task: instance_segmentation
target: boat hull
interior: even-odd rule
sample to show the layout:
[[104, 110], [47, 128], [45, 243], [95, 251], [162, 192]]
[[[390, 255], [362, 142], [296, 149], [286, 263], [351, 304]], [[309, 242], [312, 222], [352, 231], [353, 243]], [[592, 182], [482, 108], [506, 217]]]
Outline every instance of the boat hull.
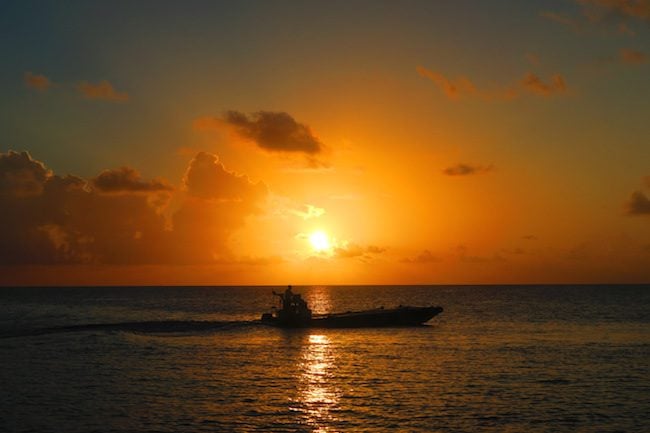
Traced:
[[300, 319], [298, 318], [281, 320], [274, 316], [267, 314], [262, 317], [262, 322], [273, 326], [291, 328], [365, 328], [419, 326], [425, 323], [443, 311], [442, 307], [401, 307], [393, 309], [382, 309], [334, 314], [319, 316], [315, 316], [310, 319]]

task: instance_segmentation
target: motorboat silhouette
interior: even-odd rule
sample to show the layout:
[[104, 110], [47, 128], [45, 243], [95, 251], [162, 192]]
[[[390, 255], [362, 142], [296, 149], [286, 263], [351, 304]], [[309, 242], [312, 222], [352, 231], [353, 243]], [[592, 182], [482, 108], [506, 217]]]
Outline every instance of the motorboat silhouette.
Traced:
[[348, 328], [381, 327], [416, 326], [423, 324], [442, 312], [444, 308], [437, 306], [420, 307], [406, 306], [401, 306], [394, 308], [386, 309], [382, 307], [377, 309], [318, 315], [314, 315], [300, 294], [294, 294], [290, 287], [283, 293], [272, 293], [280, 298], [280, 308], [271, 313], [264, 313], [261, 318], [262, 323], [274, 326], [290, 328]]

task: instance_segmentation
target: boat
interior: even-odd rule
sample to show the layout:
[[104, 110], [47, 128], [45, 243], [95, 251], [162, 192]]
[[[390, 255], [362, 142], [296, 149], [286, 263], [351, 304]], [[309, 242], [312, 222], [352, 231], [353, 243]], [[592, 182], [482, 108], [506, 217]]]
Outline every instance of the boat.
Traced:
[[261, 318], [262, 323], [273, 326], [287, 328], [353, 328], [376, 327], [393, 327], [416, 326], [422, 325], [443, 311], [443, 307], [435, 306], [418, 307], [410, 306], [402, 306], [386, 309], [382, 307], [375, 309], [369, 310], [317, 315], [313, 315], [307, 304], [302, 298], [300, 294], [294, 294], [290, 287], [283, 293], [272, 293], [280, 298], [280, 308], [270, 313], [264, 313]]

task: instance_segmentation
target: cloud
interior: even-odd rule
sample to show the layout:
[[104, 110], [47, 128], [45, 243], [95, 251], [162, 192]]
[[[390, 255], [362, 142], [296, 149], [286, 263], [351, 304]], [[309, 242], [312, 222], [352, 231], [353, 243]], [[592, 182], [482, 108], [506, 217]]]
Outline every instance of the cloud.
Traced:
[[36, 195], [42, 193], [46, 179], [51, 176], [51, 172], [41, 162], [33, 160], [31, 156], [28, 152], [15, 152], [10, 150], [8, 153], [0, 153], [0, 195], [4, 194], [8, 195], [21, 196]]
[[313, 156], [320, 153], [325, 149], [323, 145], [307, 125], [297, 122], [292, 116], [285, 112], [261, 111], [247, 115], [238, 111], [231, 111], [226, 112], [221, 118], [215, 117], [202, 117], [195, 120], [193, 125], [197, 129], [207, 129], [212, 128], [221, 129], [225, 126], [232, 128], [238, 136], [253, 142], [260, 148], [270, 152], [291, 153], [301, 153]]
[[149, 192], [172, 191], [173, 187], [163, 179], [156, 179], [146, 182], [142, 180], [138, 171], [129, 167], [119, 167], [121, 168], [105, 170], [92, 180], [94, 187], [103, 192]]
[[633, 65], [637, 65], [647, 63], [649, 59], [647, 54], [643, 53], [643, 52], [631, 49], [622, 48], [619, 53], [619, 58], [622, 63]]
[[30, 88], [36, 89], [40, 91], [45, 91], [50, 88], [52, 84], [48, 77], [44, 75], [33, 74], [32, 72], [25, 72], [24, 77], [24, 81], [26, 86]]
[[229, 244], [230, 237], [245, 224], [247, 218], [260, 212], [260, 206], [266, 195], [266, 187], [262, 182], [253, 183], [245, 176], [235, 174], [225, 169], [214, 155], [198, 153], [190, 163], [185, 178], [185, 189], [177, 191], [177, 208], [164, 210], [151, 196], [171, 192], [171, 186], [163, 181], [144, 181], [133, 168], [121, 168], [105, 171], [89, 181], [73, 175], [58, 176], [26, 152], [7, 152], [0, 155], [0, 264], [121, 264], [193, 264], [214, 263], [224, 257], [232, 257]]
[[445, 93], [448, 98], [454, 100], [461, 98], [463, 96], [474, 95], [478, 94], [476, 87], [467, 77], [459, 77], [455, 79], [449, 79], [442, 74], [425, 68], [419, 65], [416, 69], [421, 76], [430, 80]]
[[551, 11], [547, 11], [540, 13], [542, 17], [555, 22], [566, 26], [577, 32], [581, 32], [587, 29], [591, 26], [605, 27], [609, 26], [614, 28], [618, 33], [630, 36], [634, 36], [635, 32], [629, 25], [633, 21], [650, 22], [650, 0], [574, 0], [580, 9], [578, 14], [569, 15]]
[[555, 12], [550, 11], [540, 12], [540, 16], [551, 21], [561, 24], [568, 27], [577, 32], [583, 30], [583, 23], [579, 19], [575, 19], [571, 17]]
[[526, 236], [522, 236], [522, 239], [530, 241], [538, 240], [538, 237], [534, 235], [524, 235]]
[[553, 75], [548, 83], [544, 82], [540, 77], [530, 71], [518, 82], [505, 86], [488, 89], [482, 89], [473, 84], [468, 78], [462, 77], [455, 79], [450, 79], [446, 77], [441, 73], [429, 70], [421, 66], [417, 66], [417, 71], [421, 76], [430, 80], [451, 100], [457, 100], [465, 98], [478, 98], [486, 101], [505, 100], [513, 100], [527, 94], [542, 96], [551, 96], [566, 93], [568, 89], [566, 82], [563, 76], [559, 74]]
[[430, 250], [426, 249], [417, 255], [411, 258], [406, 258], [402, 260], [403, 263], [418, 264], [433, 263], [442, 261], [442, 258], [434, 255]]
[[464, 163], [459, 163], [459, 164], [445, 168], [443, 171], [444, 174], [450, 176], [463, 176], [487, 173], [493, 170], [495, 168], [491, 165], [486, 166], [478, 165], [472, 165]]
[[582, 5], [583, 9], [583, 14], [591, 21], [598, 22], [613, 16], [621, 18], [628, 18], [637, 19], [643, 21], [650, 22], [650, 0], [576, 0], [578, 4]]
[[326, 210], [323, 208], [309, 204], [303, 204], [285, 196], [275, 195], [271, 195], [270, 204], [269, 208], [272, 214], [276, 215], [282, 218], [293, 217], [297, 217], [306, 221], [307, 220], [318, 218], [326, 214]]
[[550, 83], [546, 83], [536, 75], [530, 72], [525, 75], [522, 81], [522, 84], [525, 89], [532, 93], [543, 96], [549, 96], [566, 93], [567, 87], [565, 80], [560, 74], [552, 75]]
[[183, 182], [187, 197], [172, 218], [173, 235], [175, 246], [176, 260], [182, 263], [211, 263], [217, 260], [229, 259], [232, 255], [228, 242], [233, 233], [244, 225], [249, 216], [261, 213], [261, 205], [267, 199], [268, 189], [262, 181], [253, 182], [247, 176], [228, 171], [214, 154], [199, 152], [190, 162], [184, 177]]
[[239, 175], [233, 172], [227, 171], [216, 155], [200, 151], [191, 161], [184, 177], [184, 184], [188, 193], [192, 196], [220, 201], [244, 202], [254, 202], [267, 195], [267, 186], [261, 182], [254, 183], [245, 175]]
[[639, 191], [634, 191], [624, 206], [627, 215], [634, 216], [646, 215], [650, 215], [650, 200], [643, 192]]
[[313, 218], [317, 218], [325, 214], [325, 209], [317, 207], [312, 205], [307, 204], [303, 205], [296, 209], [290, 209], [288, 212], [299, 217], [305, 220], [311, 219]]
[[0, 197], [0, 264], [106, 263], [145, 263], [162, 261], [165, 249], [159, 248], [165, 235], [165, 221], [144, 195], [102, 195], [90, 188], [85, 180], [72, 175], [60, 176], [54, 174], [40, 162], [35, 160], [26, 152], [10, 152], [0, 155], [0, 178], [3, 182]]
[[110, 82], [103, 80], [96, 84], [93, 84], [86, 81], [80, 82], [77, 86], [78, 91], [87, 99], [94, 99], [118, 102], [124, 102], [129, 100], [129, 95], [125, 92], [119, 92], [115, 90]]
[[339, 258], [370, 258], [370, 256], [380, 254], [386, 251], [386, 249], [381, 247], [371, 245], [367, 246], [362, 246], [357, 244], [351, 243], [347, 243], [340, 247], [335, 248], [334, 251], [335, 256]]

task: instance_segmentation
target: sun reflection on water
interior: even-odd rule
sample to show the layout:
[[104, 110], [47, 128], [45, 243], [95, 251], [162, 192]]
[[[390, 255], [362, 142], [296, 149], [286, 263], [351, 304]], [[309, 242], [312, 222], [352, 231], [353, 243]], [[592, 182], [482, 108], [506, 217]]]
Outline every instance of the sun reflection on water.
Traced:
[[335, 364], [335, 352], [328, 335], [310, 335], [303, 349], [299, 366], [300, 372], [300, 390], [295, 410], [302, 412], [308, 425], [316, 432], [322, 433], [332, 431], [330, 425], [337, 417], [332, 413], [338, 409], [339, 391], [332, 385], [331, 381]]
[[307, 294], [306, 299], [311, 309], [314, 314], [324, 314], [332, 312], [332, 308], [329, 288], [325, 286], [313, 286]]

